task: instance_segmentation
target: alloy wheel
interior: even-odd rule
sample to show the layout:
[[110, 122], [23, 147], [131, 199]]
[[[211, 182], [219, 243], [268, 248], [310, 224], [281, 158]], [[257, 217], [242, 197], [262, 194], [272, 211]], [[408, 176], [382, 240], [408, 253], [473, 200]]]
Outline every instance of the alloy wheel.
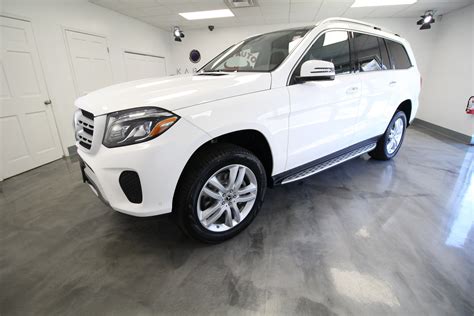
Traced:
[[257, 197], [258, 182], [255, 175], [251, 169], [243, 165], [238, 164], [234, 164], [222, 168], [216, 172], [206, 181], [199, 194], [197, 202], [197, 216], [202, 226], [210, 231], [217, 232], [224, 232], [234, 227], [242, 222], [249, 214], [253, 207]]
[[387, 153], [390, 155], [394, 153], [396, 151], [400, 144], [403, 135], [404, 129], [404, 124], [403, 119], [399, 117], [399, 118], [395, 120], [391, 126], [389, 131], [388, 140], [386, 146]]

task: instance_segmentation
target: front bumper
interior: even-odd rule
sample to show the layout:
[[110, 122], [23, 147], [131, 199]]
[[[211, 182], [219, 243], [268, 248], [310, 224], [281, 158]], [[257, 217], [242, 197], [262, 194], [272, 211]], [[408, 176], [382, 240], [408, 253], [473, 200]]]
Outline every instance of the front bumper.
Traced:
[[[200, 145], [211, 139], [207, 134], [184, 119], [180, 119], [173, 127], [158, 137], [150, 141], [133, 145], [114, 148], [107, 148], [101, 144], [97, 151], [89, 152], [78, 146], [78, 151], [80, 158], [80, 163], [84, 181], [89, 185], [94, 193], [103, 201], [117, 211], [131, 215], [143, 217], [157, 215], [171, 212], [174, 193], [180, 176], [186, 164], [191, 156]], [[122, 172], [137, 172], [141, 188], [142, 198], [140, 203], [130, 201], [120, 184], [120, 177]]]
[[99, 189], [98, 181], [96, 176], [92, 169], [84, 162], [80, 156], [79, 157], [79, 163], [83, 182], [89, 185], [89, 186], [95, 195], [107, 205], [109, 206], [109, 203], [102, 193], [103, 191], [100, 187]]

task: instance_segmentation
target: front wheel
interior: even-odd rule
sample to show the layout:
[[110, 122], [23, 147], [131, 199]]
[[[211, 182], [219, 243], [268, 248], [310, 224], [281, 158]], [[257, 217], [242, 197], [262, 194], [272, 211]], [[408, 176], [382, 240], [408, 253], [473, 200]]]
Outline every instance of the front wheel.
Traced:
[[244, 148], [228, 144], [215, 144], [197, 154], [186, 168], [175, 196], [175, 207], [174, 211], [180, 227], [190, 236], [201, 241], [209, 243], [217, 243], [233, 237], [249, 225], [258, 212], [263, 201], [266, 185], [266, 174], [263, 166], [257, 157]]
[[368, 154], [373, 158], [379, 160], [388, 160], [393, 158], [398, 152], [402, 144], [404, 137], [406, 129], [407, 123], [407, 119], [405, 114], [402, 110], [395, 113], [395, 114], [389, 124], [383, 136], [378, 140], [376, 148]]

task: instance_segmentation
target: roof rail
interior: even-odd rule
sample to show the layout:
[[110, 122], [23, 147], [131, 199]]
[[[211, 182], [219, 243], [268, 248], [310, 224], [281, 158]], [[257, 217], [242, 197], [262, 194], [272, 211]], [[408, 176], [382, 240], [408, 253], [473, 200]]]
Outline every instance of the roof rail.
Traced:
[[399, 36], [399, 35], [391, 31], [386, 29], [382, 29], [382, 28], [376, 25], [361, 21], [352, 19], [336, 17], [332, 17], [334, 18], [328, 18], [321, 21], [316, 24], [321, 24], [331, 22], [345, 22], [362, 25], [365, 26], [372, 28], [376, 30], [387, 32]]

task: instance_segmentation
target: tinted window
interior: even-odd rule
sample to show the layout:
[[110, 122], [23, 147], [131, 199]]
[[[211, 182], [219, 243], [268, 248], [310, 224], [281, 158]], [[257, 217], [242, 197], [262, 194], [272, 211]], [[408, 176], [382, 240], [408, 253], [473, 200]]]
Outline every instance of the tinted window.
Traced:
[[390, 55], [392, 63], [392, 68], [395, 69], [407, 69], [411, 67], [412, 65], [404, 46], [396, 42], [390, 40], [386, 40], [387, 45]]
[[356, 69], [361, 72], [375, 71], [388, 69], [384, 63], [379, 45], [379, 41], [377, 37], [365, 34], [358, 33], [354, 33], [354, 38], [353, 40], [356, 59], [355, 61]]
[[[329, 31], [320, 36], [307, 53], [300, 64], [308, 60], [322, 60], [334, 63], [336, 74], [347, 73], [351, 72], [349, 41], [348, 33], [344, 31]], [[295, 72], [299, 75], [299, 69]]]

